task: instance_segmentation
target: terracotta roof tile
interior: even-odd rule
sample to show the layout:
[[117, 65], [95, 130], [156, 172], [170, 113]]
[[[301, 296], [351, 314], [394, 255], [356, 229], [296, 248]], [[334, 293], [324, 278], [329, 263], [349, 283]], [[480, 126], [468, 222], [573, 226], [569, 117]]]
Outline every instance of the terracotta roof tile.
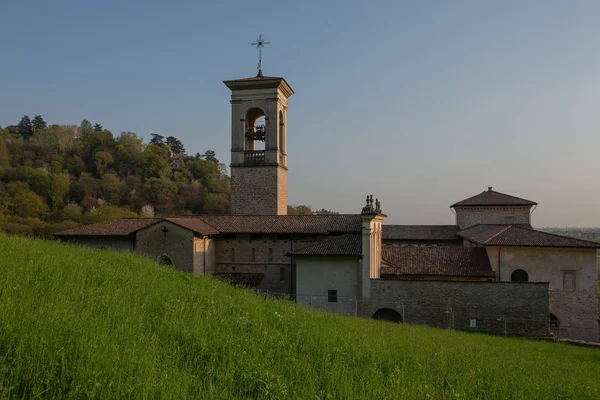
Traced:
[[59, 236], [126, 236], [148, 226], [149, 226], [162, 220], [158, 218], [141, 218], [135, 219], [122, 219], [107, 221], [95, 224], [80, 227], [67, 230], [56, 234]]
[[362, 235], [358, 234], [347, 234], [330, 239], [299, 249], [287, 254], [293, 256], [362, 256]]
[[362, 226], [361, 216], [357, 214], [336, 214], [332, 215], [250, 216], [240, 216], [218, 215], [176, 217], [163, 219], [159, 218], [121, 219], [81, 227], [58, 233], [59, 236], [86, 236], [109, 235], [118, 236], [130, 234], [160, 221], [166, 220], [201, 234], [234, 234], [238, 233], [287, 234], [306, 234], [321, 235], [351, 233], [360, 233]]
[[529, 206], [538, 205], [535, 202], [509, 195], [494, 191], [490, 189], [479, 194], [453, 204], [451, 207], [472, 206]]
[[390, 266], [381, 268], [382, 278], [395, 278], [399, 276], [435, 276], [458, 277], [478, 277], [491, 278], [495, 277], [486, 252], [485, 248], [441, 247], [382, 247], [382, 259]]
[[200, 219], [186, 218], [167, 218], [166, 220], [182, 227], [186, 228], [199, 234], [205, 235], [218, 234], [219, 232], [213, 227], [207, 224]]
[[362, 223], [361, 216], [357, 214], [334, 214], [332, 215], [291, 215], [279, 216], [275, 215], [253, 216], [211, 215], [188, 217], [192, 219], [198, 219], [213, 227], [222, 234], [250, 233], [275, 234], [306, 234], [325, 235], [333, 233], [360, 233], [362, 228]]
[[383, 225], [382, 239], [385, 240], [461, 240], [457, 233], [459, 229], [457, 225]]
[[488, 246], [513, 246], [536, 247], [580, 248], [600, 248], [600, 243], [567, 237], [536, 230], [526, 225], [476, 225], [459, 232], [458, 235], [466, 239], [475, 243]]

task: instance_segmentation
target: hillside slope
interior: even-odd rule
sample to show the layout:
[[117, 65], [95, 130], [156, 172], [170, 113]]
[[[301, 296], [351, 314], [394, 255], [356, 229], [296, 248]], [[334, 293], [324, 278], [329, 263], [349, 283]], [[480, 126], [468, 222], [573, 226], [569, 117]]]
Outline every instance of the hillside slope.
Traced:
[[210, 278], [196, 278], [161, 267], [139, 256], [84, 249], [38, 240], [0, 236], [0, 396], [6, 398], [222, 398], [301, 398], [306, 399], [351, 398], [600, 398], [600, 351], [557, 344], [487, 336], [338, 316], [300, 308], [289, 302], [265, 300]]

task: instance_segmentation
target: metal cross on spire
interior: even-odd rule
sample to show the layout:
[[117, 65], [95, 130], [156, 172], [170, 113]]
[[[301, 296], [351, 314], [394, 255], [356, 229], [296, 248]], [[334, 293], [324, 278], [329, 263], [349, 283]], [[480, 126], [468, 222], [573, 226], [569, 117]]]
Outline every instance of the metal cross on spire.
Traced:
[[259, 52], [259, 56], [258, 67], [257, 65], [258, 72], [257, 76], [261, 77], [263, 76], [262, 71], [262, 65], [261, 67], [262, 61], [262, 48], [266, 45], [271, 43], [267, 42], [263, 39], [262, 34], [259, 34], [257, 41], [253, 43], [251, 43], [252, 46], [256, 46]]

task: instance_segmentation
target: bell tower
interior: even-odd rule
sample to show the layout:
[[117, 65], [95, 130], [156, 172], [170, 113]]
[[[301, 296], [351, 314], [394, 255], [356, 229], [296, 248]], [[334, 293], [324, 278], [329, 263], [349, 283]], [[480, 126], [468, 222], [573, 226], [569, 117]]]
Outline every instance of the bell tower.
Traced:
[[283, 77], [264, 77], [260, 68], [257, 77], [223, 81], [231, 91], [231, 215], [287, 215], [287, 155], [286, 144], [288, 99], [294, 92]]

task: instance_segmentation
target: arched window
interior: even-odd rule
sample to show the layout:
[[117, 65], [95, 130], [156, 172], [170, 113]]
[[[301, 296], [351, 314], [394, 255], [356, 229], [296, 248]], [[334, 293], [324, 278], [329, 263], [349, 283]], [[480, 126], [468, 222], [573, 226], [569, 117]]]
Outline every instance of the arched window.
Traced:
[[516, 282], [528, 282], [529, 280], [527, 272], [521, 269], [516, 269], [518, 270], [513, 271], [511, 275], [511, 281]]
[[379, 320], [383, 320], [387, 321], [400, 323], [403, 322], [402, 317], [397, 311], [392, 309], [386, 308], [382, 309], [380, 309], [373, 315], [373, 319]]
[[266, 124], [265, 113], [260, 108], [252, 108], [247, 111], [245, 118], [245, 151], [265, 151], [266, 131]]
[[560, 326], [560, 322], [559, 320], [554, 314], [550, 313], [549, 316], [549, 324], [550, 328], [559, 328]]
[[161, 255], [158, 259], [158, 264], [160, 265], [164, 265], [168, 266], [173, 265], [171, 258], [167, 255]]

